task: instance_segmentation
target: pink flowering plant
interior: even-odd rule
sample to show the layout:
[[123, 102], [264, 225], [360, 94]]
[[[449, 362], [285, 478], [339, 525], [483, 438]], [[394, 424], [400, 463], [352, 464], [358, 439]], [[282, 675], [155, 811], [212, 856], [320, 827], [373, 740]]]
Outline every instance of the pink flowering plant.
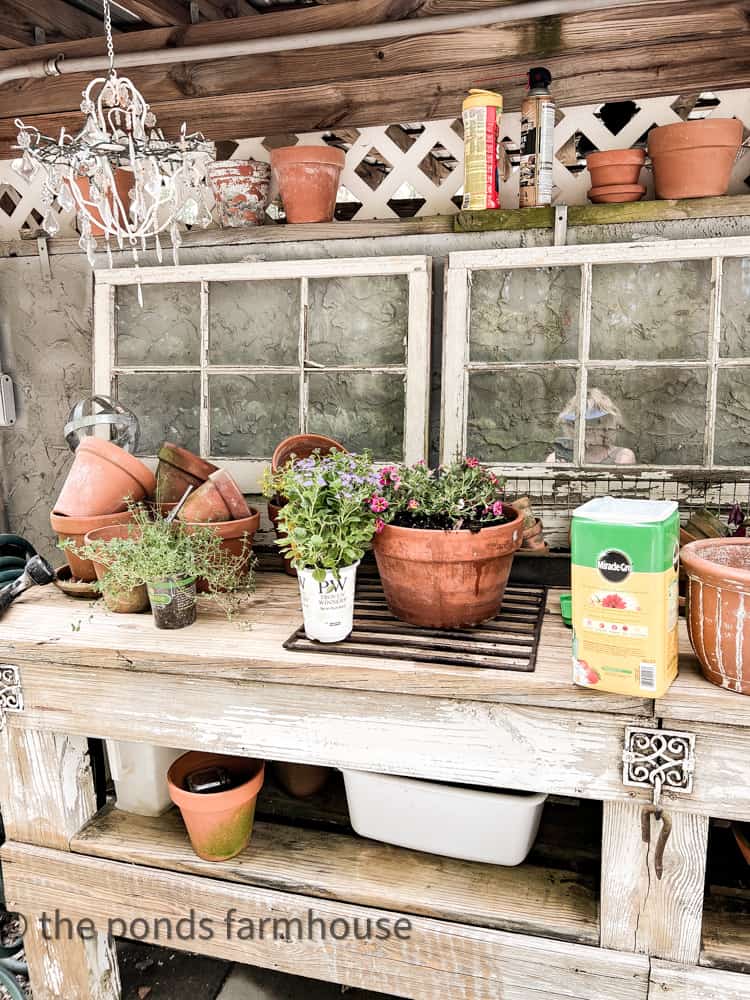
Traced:
[[285, 468], [275, 475], [267, 474], [264, 484], [264, 493], [267, 497], [282, 498], [286, 501], [279, 514], [279, 527], [282, 534], [277, 543], [296, 569], [313, 569], [315, 580], [323, 581], [328, 570], [336, 573], [341, 568], [352, 565], [362, 558], [375, 532], [377, 516], [373, 501], [381, 486], [380, 476], [368, 453], [357, 455], [335, 452], [322, 455], [317, 452], [308, 458], [290, 461]]
[[402, 527], [441, 530], [467, 530], [478, 531], [485, 527], [506, 523], [514, 518], [515, 514], [505, 503], [503, 497], [503, 481], [486, 469], [474, 458], [468, 458], [431, 470], [422, 462], [412, 466], [397, 465], [380, 468], [380, 491], [371, 499], [370, 506], [379, 518], [376, 530], [381, 531], [387, 522]]

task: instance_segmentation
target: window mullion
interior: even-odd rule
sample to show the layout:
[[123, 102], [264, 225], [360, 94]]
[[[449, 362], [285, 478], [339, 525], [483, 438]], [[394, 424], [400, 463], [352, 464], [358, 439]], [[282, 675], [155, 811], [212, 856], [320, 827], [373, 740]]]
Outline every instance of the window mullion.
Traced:
[[200, 396], [199, 419], [200, 443], [200, 454], [205, 457], [210, 454], [210, 422], [208, 372], [209, 354], [209, 286], [208, 281], [202, 279], [200, 290]]
[[307, 376], [308, 336], [309, 298], [309, 277], [303, 276], [300, 280], [300, 326], [299, 349], [299, 431], [303, 434], [308, 432], [308, 389]]
[[586, 419], [588, 384], [588, 363], [590, 351], [592, 283], [592, 265], [584, 262], [581, 266], [581, 286], [578, 354], [579, 365], [577, 384], [577, 411], [576, 435], [573, 462], [579, 467], [585, 465]]
[[708, 353], [709, 367], [707, 385], [707, 405], [705, 431], [704, 460], [709, 468], [713, 468], [715, 460], [715, 432], [718, 380], [721, 334], [721, 305], [723, 274], [723, 259], [715, 256], [712, 260], [712, 282]]

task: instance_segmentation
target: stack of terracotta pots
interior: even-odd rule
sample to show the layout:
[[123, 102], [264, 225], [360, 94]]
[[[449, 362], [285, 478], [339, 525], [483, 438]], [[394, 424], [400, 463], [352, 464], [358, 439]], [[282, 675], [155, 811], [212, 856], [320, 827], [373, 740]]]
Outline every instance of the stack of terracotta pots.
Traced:
[[591, 176], [592, 185], [588, 193], [589, 200], [596, 203], [626, 203], [640, 200], [646, 191], [646, 186], [639, 183], [640, 172], [645, 163], [645, 153], [643, 149], [618, 149], [587, 154], [587, 167]]

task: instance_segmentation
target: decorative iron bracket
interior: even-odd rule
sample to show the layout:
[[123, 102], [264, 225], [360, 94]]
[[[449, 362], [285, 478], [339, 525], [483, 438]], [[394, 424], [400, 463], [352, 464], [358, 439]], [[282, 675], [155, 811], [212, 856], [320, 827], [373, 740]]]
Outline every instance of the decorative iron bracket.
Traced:
[[17, 666], [6, 664], [0, 664], [0, 732], [5, 728], [6, 714], [23, 712], [24, 705], [23, 694], [19, 670]]
[[692, 792], [695, 763], [695, 735], [684, 732], [633, 726], [627, 726], [623, 759], [623, 783], [629, 787], [653, 789], [654, 803], [657, 807], [662, 790], [686, 795]]

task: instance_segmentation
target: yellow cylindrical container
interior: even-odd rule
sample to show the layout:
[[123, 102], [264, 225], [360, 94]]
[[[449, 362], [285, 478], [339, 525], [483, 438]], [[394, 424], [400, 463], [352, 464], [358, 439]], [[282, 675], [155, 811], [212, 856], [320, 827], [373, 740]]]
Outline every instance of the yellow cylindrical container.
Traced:
[[500, 126], [503, 104], [502, 96], [492, 91], [473, 89], [464, 101], [462, 113], [464, 129], [465, 167], [463, 205], [464, 210], [496, 209], [500, 207], [499, 173], [500, 157]]

